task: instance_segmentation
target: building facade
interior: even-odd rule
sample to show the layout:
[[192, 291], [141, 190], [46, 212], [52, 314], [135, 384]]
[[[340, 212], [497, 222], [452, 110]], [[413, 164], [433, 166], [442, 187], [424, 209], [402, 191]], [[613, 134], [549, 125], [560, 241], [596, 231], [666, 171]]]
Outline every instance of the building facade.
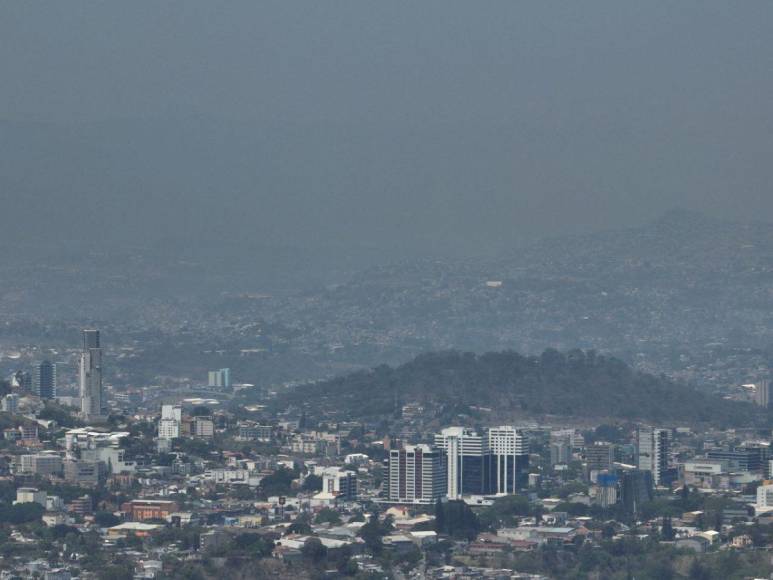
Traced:
[[208, 372], [208, 387], [231, 387], [230, 368], [224, 368]]
[[56, 365], [48, 360], [44, 360], [35, 366], [35, 387], [37, 396], [42, 399], [54, 399], [56, 396]]
[[102, 370], [102, 351], [100, 341], [100, 334], [98, 330], [83, 330], [83, 349], [80, 357], [79, 372], [81, 407], [81, 415], [87, 421], [103, 421], [107, 414], [107, 406], [104, 398]]
[[441, 450], [435, 449], [427, 445], [409, 445], [402, 449], [396, 450], [391, 450], [387, 462], [387, 498], [389, 502], [424, 504], [431, 504], [446, 495], [447, 487], [446, 476], [445, 453]]
[[638, 430], [637, 439], [637, 448], [638, 466], [641, 471], [651, 472], [654, 485], [660, 485], [663, 481], [663, 477], [668, 470], [669, 454], [670, 447], [669, 442], [669, 431], [648, 426], [640, 426]]
[[449, 427], [436, 434], [434, 439], [435, 447], [445, 452], [447, 469], [447, 495], [449, 499], [459, 499], [465, 495], [510, 494], [516, 492], [518, 488], [526, 486], [528, 475], [528, 441], [523, 432], [511, 426], [500, 426], [487, 429], [485, 435], [480, 435], [470, 429], [459, 427]]

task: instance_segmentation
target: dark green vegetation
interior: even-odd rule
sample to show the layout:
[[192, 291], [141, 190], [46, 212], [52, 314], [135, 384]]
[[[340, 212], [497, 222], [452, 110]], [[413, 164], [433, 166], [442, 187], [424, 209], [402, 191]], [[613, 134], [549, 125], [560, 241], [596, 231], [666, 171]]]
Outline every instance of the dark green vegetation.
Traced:
[[402, 404], [416, 402], [444, 409], [448, 414], [474, 413], [477, 406], [512, 415], [557, 415], [596, 418], [644, 419], [652, 421], [711, 422], [718, 424], [747, 424], [764, 418], [751, 404], [731, 402], [660, 377], [635, 371], [618, 359], [600, 355], [592, 351], [573, 350], [565, 353], [550, 349], [539, 356], [525, 356], [509, 351], [478, 355], [453, 351], [421, 355], [410, 362], [395, 368], [383, 365], [369, 371], [358, 372], [324, 382], [300, 386], [279, 398], [280, 405], [292, 404], [302, 407], [313, 400], [315, 404], [306, 410], [309, 414], [366, 418], [399, 414]]
[[752, 552], [740, 553], [733, 550], [700, 555], [649, 539], [640, 540], [631, 536], [614, 541], [602, 541], [598, 547], [585, 544], [559, 550], [548, 546], [529, 553], [517, 553], [491, 558], [489, 564], [499, 567], [510, 567], [519, 571], [542, 574], [559, 580], [576, 580], [592, 578], [603, 578], [613, 580], [625, 580], [633, 578], [641, 580], [717, 580], [767, 577], [770, 567], [768, 559], [764, 554]]

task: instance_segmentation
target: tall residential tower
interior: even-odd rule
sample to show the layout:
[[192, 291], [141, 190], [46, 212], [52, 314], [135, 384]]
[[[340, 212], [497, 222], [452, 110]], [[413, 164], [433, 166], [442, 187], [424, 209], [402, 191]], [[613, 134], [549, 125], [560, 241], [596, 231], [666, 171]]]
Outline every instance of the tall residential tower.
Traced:
[[98, 330], [83, 330], [83, 348], [80, 358], [79, 376], [80, 382], [81, 414], [85, 421], [104, 421], [108, 412], [103, 390], [102, 367], [102, 350], [100, 344], [100, 335]]
[[652, 473], [652, 480], [655, 485], [660, 485], [663, 481], [663, 477], [669, 466], [669, 450], [670, 444], [669, 431], [648, 426], [640, 426], [638, 430], [637, 445], [638, 466], [640, 470]]

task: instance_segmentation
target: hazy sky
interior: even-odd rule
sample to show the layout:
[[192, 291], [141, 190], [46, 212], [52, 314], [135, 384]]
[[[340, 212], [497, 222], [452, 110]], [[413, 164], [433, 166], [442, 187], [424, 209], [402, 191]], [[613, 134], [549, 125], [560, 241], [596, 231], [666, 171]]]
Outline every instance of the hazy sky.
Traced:
[[522, 237], [639, 224], [676, 205], [736, 218], [773, 219], [773, 2], [651, 1], [560, 2], [294, 1], [68, 2], [3, 2], [0, 8], [0, 237], [117, 241], [172, 238], [340, 248], [353, 244], [409, 252], [479, 253], [505, 249]]

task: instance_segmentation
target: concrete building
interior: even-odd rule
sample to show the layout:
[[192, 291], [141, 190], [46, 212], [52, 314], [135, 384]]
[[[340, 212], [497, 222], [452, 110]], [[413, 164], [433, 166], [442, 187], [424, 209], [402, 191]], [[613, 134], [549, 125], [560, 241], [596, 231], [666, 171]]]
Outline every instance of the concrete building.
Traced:
[[708, 451], [706, 455], [710, 459], [716, 461], [722, 461], [726, 462], [728, 471], [741, 471], [763, 473], [770, 458], [770, 448], [768, 444], [747, 443], [738, 447], [726, 447], [722, 449], [713, 449]]
[[208, 387], [223, 387], [227, 388], [231, 387], [230, 368], [223, 368], [218, 370], [209, 371], [208, 376]]
[[100, 334], [98, 330], [83, 330], [83, 345], [80, 357], [79, 372], [81, 407], [81, 414], [85, 421], [105, 421], [107, 414], [107, 407], [103, 387], [102, 351], [100, 341]]
[[16, 500], [12, 503], [16, 504], [31, 503], [36, 503], [46, 508], [47, 492], [38, 490], [37, 488], [25, 487], [21, 487], [16, 490]]
[[567, 441], [557, 441], [550, 444], [551, 464], [552, 466], [568, 464], [571, 458], [571, 453], [572, 447]]
[[766, 485], [762, 485], [757, 488], [755, 510], [758, 514], [773, 511], [773, 484], [768, 484]]
[[763, 379], [755, 383], [755, 398], [754, 400], [757, 405], [767, 408], [770, 406], [771, 396], [771, 383], [769, 379]]
[[600, 472], [611, 470], [614, 460], [614, 447], [611, 443], [597, 442], [587, 447], [585, 451], [586, 465], [589, 474], [594, 471]]
[[432, 504], [440, 498], [446, 495], [447, 490], [445, 454], [442, 450], [435, 449], [427, 445], [409, 445], [400, 450], [391, 450], [387, 462], [388, 501], [400, 503]]
[[668, 469], [670, 447], [669, 442], [670, 439], [668, 430], [655, 428], [648, 426], [640, 426], [638, 430], [637, 441], [637, 448], [638, 466], [640, 470], [652, 473], [653, 483], [656, 485], [663, 483], [663, 477]]
[[19, 473], [37, 475], [44, 477], [61, 476], [63, 469], [63, 462], [61, 456], [55, 453], [39, 453], [19, 456]]
[[195, 417], [193, 423], [193, 433], [194, 437], [203, 438], [210, 438], [214, 437], [214, 423], [211, 417]]
[[327, 467], [329, 468], [316, 469], [314, 473], [322, 478], [322, 492], [328, 493], [336, 496], [336, 498], [348, 501], [352, 501], [356, 500], [358, 495], [357, 474], [351, 471], [336, 467]]
[[707, 489], [715, 489], [720, 487], [720, 478], [727, 473], [727, 462], [713, 459], [695, 459], [690, 461], [685, 462], [682, 468], [684, 483], [689, 486]]
[[20, 398], [18, 394], [11, 393], [4, 396], [2, 400], [2, 411], [13, 415], [18, 413], [18, 407]]
[[162, 405], [161, 416], [158, 425], [158, 435], [159, 439], [164, 439], [169, 440], [181, 437], [182, 413], [182, 407], [178, 405]]
[[96, 486], [99, 482], [101, 473], [100, 462], [96, 461], [88, 461], [80, 459], [69, 458], [64, 460], [64, 477], [67, 482], [79, 485]]

